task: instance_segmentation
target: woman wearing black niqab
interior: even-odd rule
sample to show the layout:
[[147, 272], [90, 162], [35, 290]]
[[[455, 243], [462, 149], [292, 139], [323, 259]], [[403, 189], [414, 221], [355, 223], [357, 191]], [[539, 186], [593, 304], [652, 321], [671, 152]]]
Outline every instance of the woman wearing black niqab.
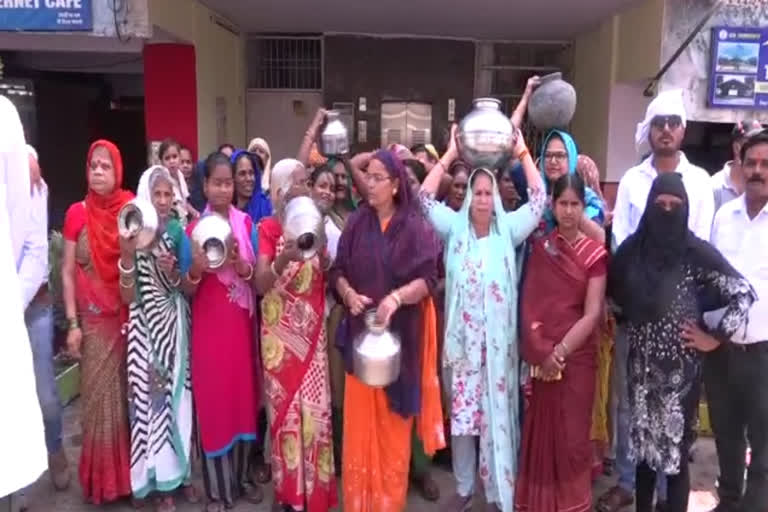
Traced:
[[[686, 512], [689, 491], [688, 450], [692, 441], [692, 425], [699, 399], [702, 351], [712, 349], [686, 342], [682, 335], [684, 330], [703, 328], [702, 313], [724, 308], [725, 312], [718, 326], [710, 335], [720, 342], [727, 342], [746, 320], [749, 309], [756, 296], [748, 282], [708, 243], [697, 238], [688, 228], [689, 201], [681, 178], [678, 173], [662, 174], [654, 180], [638, 230], [619, 247], [609, 273], [609, 295], [626, 321], [629, 344], [628, 377], [630, 412], [630, 458], [637, 463], [636, 512], [652, 512], [656, 472], [662, 472], [668, 476], [668, 511]], [[690, 322], [699, 327], [686, 327]]]

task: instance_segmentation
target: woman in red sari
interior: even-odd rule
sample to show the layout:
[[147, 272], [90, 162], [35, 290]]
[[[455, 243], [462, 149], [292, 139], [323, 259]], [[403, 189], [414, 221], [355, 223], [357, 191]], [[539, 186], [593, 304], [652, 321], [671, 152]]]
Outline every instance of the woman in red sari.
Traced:
[[261, 343], [271, 444], [271, 463], [275, 494], [275, 509], [281, 506], [287, 510], [327, 511], [337, 505], [337, 490], [334, 472], [330, 388], [325, 327], [325, 272], [331, 264], [326, 250], [304, 261], [295, 241], [284, 240], [282, 227], [284, 207], [289, 198], [309, 193], [307, 171], [298, 160], [282, 160], [272, 169], [271, 190], [276, 215], [262, 220], [259, 226], [258, 289], [262, 294], [262, 336]]
[[85, 199], [70, 206], [66, 214], [63, 230], [65, 242], [62, 266], [62, 284], [68, 328], [67, 344], [71, 355], [81, 358], [82, 448], [79, 470], [80, 483], [86, 501], [99, 505], [131, 494], [126, 358], [126, 339], [122, 331], [127, 318], [127, 309], [122, 303], [119, 290], [120, 276], [118, 266], [120, 254], [117, 220], [119, 209], [134, 196], [122, 188], [123, 168], [121, 156], [116, 146], [107, 140], [97, 140], [89, 149], [87, 163], [88, 192]]
[[550, 234], [534, 240], [525, 278], [521, 312], [522, 356], [531, 366], [532, 390], [524, 417], [520, 465], [515, 498], [515, 509], [521, 512], [582, 512], [592, 508], [591, 488], [592, 448], [590, 434], [596, 373], [597, 327], [603, 311], [606, 277], [607, 253], [601, 244], [585, 236], [578, 228], [585, 207], [585, 188], [583, 180], [577, 174], [568, 174], [556, 181], [553, 188], [553, 208], [557, 226]]

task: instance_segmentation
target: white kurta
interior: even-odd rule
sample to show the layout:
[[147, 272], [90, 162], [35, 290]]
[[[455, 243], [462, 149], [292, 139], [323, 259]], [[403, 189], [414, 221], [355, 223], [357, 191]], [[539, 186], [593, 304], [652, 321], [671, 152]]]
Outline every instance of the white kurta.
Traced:
[[0, 297], [0, 324], [4, 332], [0, 344], [0, 462], [0, 497], [4, 497], [34, 482], [47, 469], [47, 456], [41, 410], [36, 393], [32, 355], [24, 319], [21, 288], [16, 269], [29, 222], [28, 217], [31, 203], [29, 165], [22, 127], [16, 108], [6, 97], [0, 95], [0, 282], [2, 286]]

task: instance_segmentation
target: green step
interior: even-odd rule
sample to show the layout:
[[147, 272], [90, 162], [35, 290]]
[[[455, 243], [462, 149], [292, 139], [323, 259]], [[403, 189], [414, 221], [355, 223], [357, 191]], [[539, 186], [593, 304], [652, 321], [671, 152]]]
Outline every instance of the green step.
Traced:
[[78, 361], [58, 355], [54, 359], [54, 363], [56, 378], [56, 382], [60, 398], [63, 405], [67, 405], [79, 395], [80, 381], [80, 366]]

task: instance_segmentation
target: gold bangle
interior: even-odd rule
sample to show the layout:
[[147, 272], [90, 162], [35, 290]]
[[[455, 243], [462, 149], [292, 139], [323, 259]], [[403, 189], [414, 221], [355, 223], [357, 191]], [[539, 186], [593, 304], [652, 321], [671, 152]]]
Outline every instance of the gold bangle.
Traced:
[[117, 265], [120, 273], [128, 275], [133, 274], [136, 269], [135, 264], [130, 267], [130, 269], [127, 269], [123, 267], [122, 260], [123, 259], [119, 258], [118, 259]]
[[123, 281], [123, 277], [122, 275], [119, 279], [119, 285], [121, 288], [128, 289], [132, 288], [135, 284], [135, 279], [131, 278], [128, 282]]
[[200, 283], [202, 279], [202, 275], [195, 280], [194, 278], [193, 280], [191, 273], [187, 272], [186, 277], [189, 283], [195, 285], [199, 284]]
[[247, 277], [244, 277], [238, 274], [238, 278], [239, 277], [245, 281], [250, 281], [253, 277], [254, 273], [254, 269], [253, 265], [249, 264], [248, 263], [249, 271]]
[[521, 161], [527, 155], [531, 156], [530, 155], [530, 152], [527, 147], [521, 151], [517, 156], [516, 158]]
[[390, 296], [395, 300], [398, 308], [402, 307], [402, 300], [398, 291], [399, 290], [394, 290], [396, 291], [391, 292]]
[[273, 275], [276, 279], [279, 279], [280, 277], [280, 273], [277, 272], [276, 265], [276, 259], [272, 261], [272, 262], [270, 265], [270, 269]]

